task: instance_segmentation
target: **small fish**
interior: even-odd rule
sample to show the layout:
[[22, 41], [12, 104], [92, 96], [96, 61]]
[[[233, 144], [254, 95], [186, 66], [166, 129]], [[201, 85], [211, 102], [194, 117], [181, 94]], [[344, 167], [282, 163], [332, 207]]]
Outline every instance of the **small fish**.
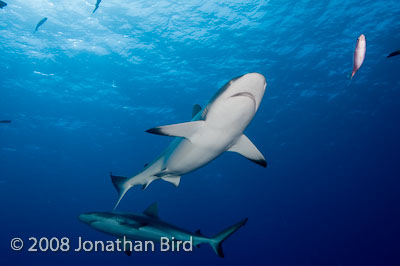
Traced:
[[0, 123], [11, 123], [11, 120], [0, 120]]
[[398, 51], [393, 52], [387, 56], [387, 58], [395, 56], [400, 55], [400, 50], [396, 50]]
[[6, 3], [2, 1], [0, 1], [0, 8], [3, 9], [3, 7], [7, 6], [7, 3]]
[[98, 9], [101, 2], [101, 0], [97, 0], [96, 5], [95, 3], [95, 8], [92, 13], [95, 13], [97, 9]]
[[37, 32], [40, 26], [41, 26], [47, 21], [47, 17], [44, 18], [38, 22], [37, 26], [36, 24], [35, 32]]
[[356, 47], [354, 52], [353, 63], [353, 70], [351, 74], [351, 78], [349, 79], [352, 79], [363, 63], [364, 59], [365, 59], [366, 49], [366, 39], [364, 35], [362, 34], [358, 37]]

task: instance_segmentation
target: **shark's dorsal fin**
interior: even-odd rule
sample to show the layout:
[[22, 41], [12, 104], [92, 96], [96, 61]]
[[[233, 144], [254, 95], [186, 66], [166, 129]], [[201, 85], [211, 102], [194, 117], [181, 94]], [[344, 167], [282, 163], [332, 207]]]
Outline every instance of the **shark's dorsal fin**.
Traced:
[[204, 121], [193, 121], [189, 122], [157, 127], [147, 130], [146, 132], [159, 135], [171, 136], [178, 137], [182, 137], [187, 139], [190, 140], [193, 135], [204, 125]]
[[201, 236], [202, 234], [200, 230], [201, 229], [199, 229], [195, 231], [196, 234]]
[[246, 158], [266, 168], [267, 164], [267, 163], [264, 157], [261, 153], [251, 141], [243, 134], [238, 138], [238, 139], [228, 150], [228, 151], [235, 152], [240, 154]]
[[202, 109], [202, 108], [199, 104], [195, 104], [192, 109], [192, 118], [194, 118]]
[[145, 214], [147, 216], [154, 218], [158, 218], [158, 206], [156, 202], [151, 205], [145, 210], [144, 210], [143, 214]]

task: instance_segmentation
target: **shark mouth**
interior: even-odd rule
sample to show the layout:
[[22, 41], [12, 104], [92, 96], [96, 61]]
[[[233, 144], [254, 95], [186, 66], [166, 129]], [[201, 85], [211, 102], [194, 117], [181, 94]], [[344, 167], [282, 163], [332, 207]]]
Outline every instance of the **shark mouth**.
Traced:
[[241, 92], [236, 94], [235, 94], [231, 96], [231, 98], [236, 97], [247, 97], [249, 98], [253, 101], [255, 106], [257, 106], [256, 101], [254, 95], [248, 92]]

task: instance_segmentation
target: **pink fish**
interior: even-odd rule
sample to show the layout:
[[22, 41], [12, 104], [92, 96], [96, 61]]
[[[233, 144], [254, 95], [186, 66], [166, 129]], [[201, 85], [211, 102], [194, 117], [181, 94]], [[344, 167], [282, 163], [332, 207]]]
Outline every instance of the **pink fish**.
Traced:
[[354, 52], [353, 65], [353, 70], [351, 76], [351, 80], [363, 63], [364, 59], [365, 59], [366, 49], [366, 39], [364, 35], [362, 34], [358, 37], [356, 47]]

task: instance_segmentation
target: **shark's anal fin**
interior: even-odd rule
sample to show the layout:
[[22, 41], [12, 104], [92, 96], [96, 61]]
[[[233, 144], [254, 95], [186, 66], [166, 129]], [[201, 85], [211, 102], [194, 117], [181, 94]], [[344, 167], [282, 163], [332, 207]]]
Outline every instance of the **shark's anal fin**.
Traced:
[[204, 121], [192, 121], [190, 122], [170, 125], [157, 127], [147, 130], [146, 131], [146, 132], [154, 134], [167, 136], [182, 137], [187, 139], [190, 140], [193, 135], [201, 129], [204, 124]]
[[262, 154], [250, 140], [243, 134], [238, 138], [238, 139], [235, 144], [232, 145], [228, 150], [228, 151], [235, 152], [240, 154], [246, 158], [264, 167], [267, 167], [267, 163], [263, 155]]
[[157, 218], [158, 220], [158, 206], [156, 202], [155, 202], [146, 209], [143, 211], [143, 215], [144, 214], [149, 217], [153, 218]]
[[202, 108], [199, 104], [195, 104], [192, 109], [192, 118], [194, 118], [202, 109]]

